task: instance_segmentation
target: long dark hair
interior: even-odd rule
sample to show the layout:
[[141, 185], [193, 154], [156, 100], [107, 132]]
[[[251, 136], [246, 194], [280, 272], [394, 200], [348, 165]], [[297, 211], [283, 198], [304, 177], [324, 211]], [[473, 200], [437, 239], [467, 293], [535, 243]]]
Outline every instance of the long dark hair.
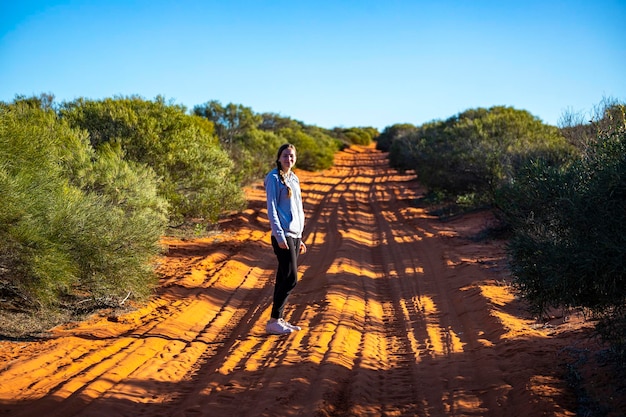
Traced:
[[276, 159], [276, 163], [280, 179], [283, 184], [287, 187], [288, 191], [288, 195], [291, 199], [292, 194], [292, 190], [291, 189], [286, 183], [286, 174], [283, 170], [282, 165], [280, 162], [280, 157], [283, 151], [289, 148], [293, 149], [295, 153], [296, 149], [294, 145], [289, 143], [285, 143], [279, 148]]

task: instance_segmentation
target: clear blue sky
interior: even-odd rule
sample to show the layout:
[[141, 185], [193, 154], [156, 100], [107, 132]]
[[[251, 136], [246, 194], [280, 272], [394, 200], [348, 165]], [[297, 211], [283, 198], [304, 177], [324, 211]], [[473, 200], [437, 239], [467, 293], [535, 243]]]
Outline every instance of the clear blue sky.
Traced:
[[626, 102], [626, 0], [423, 1], [371, 0], [264, 1], [62, 0], [0, 0], [0, 101], [12, 101], [16, 95], [53, 94], [58, 102], [84, 97], [94, 99], [135, 94], [151, 100], [158, 95], [190, 109], [209, 100], [246, 105], [256, 112], [273, 112], [324, 128], [364, 126], [383, 128], [396, 123], [420, 124], [436, 119], [445, 119], [469, 108], [504, 105], [527, 110], [547, 123], [557, 124], [564, 112], [589, 112], [606, 97]]

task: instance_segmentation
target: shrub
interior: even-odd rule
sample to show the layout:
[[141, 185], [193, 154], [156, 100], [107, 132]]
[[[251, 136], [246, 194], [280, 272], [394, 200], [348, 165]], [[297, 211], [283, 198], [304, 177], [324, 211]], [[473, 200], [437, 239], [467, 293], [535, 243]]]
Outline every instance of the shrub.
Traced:
[[243, 207], [244, 197], [234, 174], [232, 161], [229, 156], [220, 146], [218, 140], [213, 133], [213, 125], [203, 117], [187, 115], [184, 107], [168, 104], [159, 96], [154, 102], [135, 97], [94, 101], [80, 99], [62, 106], [61, 115], [71, 126], [87, 130], [92, 145], [97, 149], [106, 144], [121, 149], [125, 159], [146, 165], [153, 169], [160, 179], [159, 194], [167, 199], [170, 204], [170, 214], [172, 221], [179, 221], [186, 218], [201, 217], [215, 222], [223, 212]]
[[252, 129], [237, 137], [229, 153], [234, 162], [238, 178], [239, 183], [245, 185], [265, 176], [269, 170], [273, 168], [273, 164], [276, 159], [276, 153], [279, 148], [286, 140], [272, 132]]
[[380, 135], [375, 138], [376, 144], [376, 149], [380, 150], [384, 152], [390, 151], [394, 141], [407, 135], [417, 130], [417, 127], [411, 124], [405, 124], [395, 124], [391, 126], [386, 127]]
[[618, 99], [610, 98], [604, 98], [600, 103], [593, 108], [590, 115], [586, 115], [582, 112], [575, 113], [571, 111], [565, 112], [560, 118], [558, 123], [561, 132], [568, 142], [584, 153], [596, 140], [597, 132], [609, 132], [616, 127], [624, 124], [624, 105], [619, 103]]
[[225, 148], [229, 148], [236, 142], [237, 138], [256, 128], [262, 122], [262, 116], [255, 114], [251, 108], [238, 104], [229, 103], [225, 107], [218, 100], [213, 100], [201, 105], [194, 107], [193, 113], [198, 116], [203, 117], [210, 121], [214, 124], [217, 136]]
[[528, 301], [536, 313], [541, 313], [548, 307], [584, 307], [602, 319], [598, 328], [614, 345], [626, 346], [623, 334], [615, 330], [615, 326], [623, 326], [626, 296], [626, 167], [626, 125], [621, 118], [606, 131], [600, 131], [582, 155], [570, 164], [561, 167], [538, 161], [525, 167], [510, 185], [503, 187], [498, 196], [498, 205], [514, 231], [509, 246], [511, 265], [520, 292]]
[[283, 143], [290, 142], [294, 144], [298, 151], [298, 167], [309, 170], [315, 170], [327, 168], [332, 165], [334, 154], [340, 147], [340, 140], [333, 137], [331, 131], [308, 125], [290, 118], [271, 113], [257, 114], [253, 112], [251, 108], [240, 105], [230, 104], [224, 106], [216, 100], [194, 107], [194, 114], [207, 119], [215, 124], [219, 139], [235, 163], [236, 179], [243, 185], [264, 176], [273, 166], [275, 159], [275, 153]]
[[84, 133], [71, 128], [52, 111], [31, 106], [33, 101], [19, 101], [0, 108], [0, 192], [3, 197], [0, 216], [0, 283], [15, 289], [17, 293], [44, 306], [60, 303], [65, 297], [120, 298], [131, 292], [136, 299], [149, 295], [155, 280], [151, 262], [159, 252], [159, 238], [165, 227], [166, 209], [165, 202], [156, 196], [156, 179], [152, 170], [122, 161], [120, 153], [109, 149], [94, 153]]
[[328, 131], [327, 134], [339, 140], [344, 146], [357, 145], [370, 145], [375, 138], [379, 137], [379, 133], [375, 128], [369, 127], [355, 127], [351, 128], [335, 128], [331, 131]]
[[434, 121], [406, 133], [392, 144], [390, 152], [390, 159], [392, 166], [404, 169], [415, 169], [420, 181], [432, 191], [441, 191], [451, 195], [476, 194], [479, 200], [492, 201], [495, 190], [507, 183], [526, 161], [539, 158], [561, 163], [571, 157], [573, 148], [566, 143], [556, 127], [546, 125], [526, 111], [516, 110], [512, 108], [495, 106], [489, 109], [478, 109], [468, 110], [445, 121]]
[[325, 134], [321, 131], [310, 127], [308, 131], [304, 129], [298, 129], [284, 128], [278, 132], [281, 137], [285, 138], [285, 141], [291, 143], [296, 147], [298, 160], [297, 166], [302, 169], [313, 171], [329, 168], [333, 163], [335, 154], [340, 146], [338, 141]]

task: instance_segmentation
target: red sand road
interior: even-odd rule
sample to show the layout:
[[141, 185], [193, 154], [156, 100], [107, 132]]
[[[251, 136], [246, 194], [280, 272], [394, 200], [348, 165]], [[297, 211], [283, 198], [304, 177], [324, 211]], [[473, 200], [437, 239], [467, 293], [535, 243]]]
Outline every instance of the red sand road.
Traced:
[[502, 242], [478, 242], [469, 238], [489, 224], [488, 214], [473, 214], [445, 223], [431, 217], [415, 203], [423, 192], [414, 175], [401, 175], [388, 168], [387, 156], [371, 147], [353, 147], [337, 154], [335, 166], [321, 173], [298, 172], [303, 186], [307, 224], [304, 238], [310, 250], [301, 257], [301, 279], [287, 306], [288, 319], [304, 329], [287, 336], [266, 336], [264, 326], [269, 317], [275, 261], [269, 242], [269, 231], [262, 187], [248, 189], [249, 208], [223, 222], [220, 235], [194, 240], [163, 239], [170, 248], [160, 267], [162, 278], [158, 294], [146, 305], [121, 317], [104, 314], [53, 329], [51, 339], [31, 342], [0, 341], [0, 415], [44, 417], [97, 416], [494, 416], [575, 416], [576, 402], [563, 380], [559, 351], [570, 344], [577, 331], [538, 327], [509, 289]]

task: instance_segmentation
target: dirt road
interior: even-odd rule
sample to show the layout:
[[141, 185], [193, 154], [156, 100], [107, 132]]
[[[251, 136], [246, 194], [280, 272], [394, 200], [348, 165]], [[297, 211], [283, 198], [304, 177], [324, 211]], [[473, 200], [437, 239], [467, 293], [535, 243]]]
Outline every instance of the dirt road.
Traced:
[[573, 416], [576, 404], [563, 381], [558, 359], [561, 349], [569, 344], [567, 334], [536, 326], [509, 290], [502, 242], [471, 240], [490, 220], [483, 212], [443, 223], [431, 217], [417, 203], [423, 192], [412, 174], [401, 175], [387, 168], [386, 155], [368, 147], [355, 147], [337, 154], [335, 167], [319, 174], [298, 171], [303, 187], [307, 225], [304, 238], [310, 250], [301, 257], [301, 279], [288, 303], [287, 318], [304, 329], [287, 336], [268, 336], [263, 329], [269, 317], [275, 261], [270, 245], [263, 189], [249, 189], [249, 208], [223, 222], [220, 235], [194, 240], [164, 239], [170, 248], [160, 267], [163, 276], [158, 295], [146, 306], [125, 315], [105, 314], [54, 329], [50, 339], [32, 342], [0, 341], [0, 415], [44, 417], [99, 416], [219, 416]]

